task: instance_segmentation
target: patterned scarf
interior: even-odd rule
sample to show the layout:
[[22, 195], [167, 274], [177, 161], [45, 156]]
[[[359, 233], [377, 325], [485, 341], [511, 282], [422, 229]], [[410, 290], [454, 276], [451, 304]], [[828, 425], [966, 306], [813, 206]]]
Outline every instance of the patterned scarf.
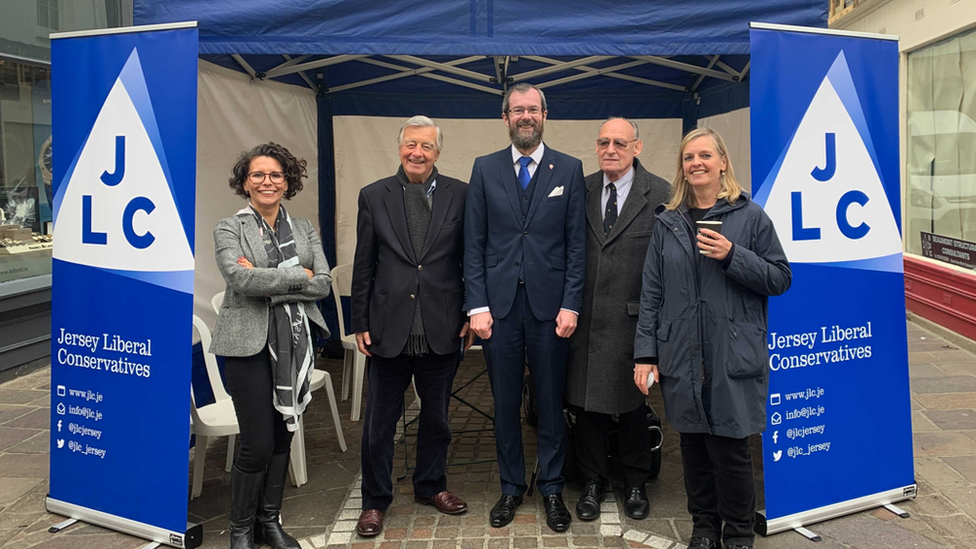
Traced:
[[[268, 346], [274, 384], [273, 401], [275, 408], [283, 415], [288, 431], [296, 431], [298, 427], [297, 421], [311, 399], [309, 386], [314, 365], [314, 350], [309, 322], [302, 302], [276, 304], [269, 308], [269, 323]], [[269, 265], [281, 269], [300, 266], [294, 239], [290, 217], [283, 206], [279, 206], [279, 213], [273, 230], [259, 213], [249, 204], [249, 209], [256, 219], [269, 261]]]

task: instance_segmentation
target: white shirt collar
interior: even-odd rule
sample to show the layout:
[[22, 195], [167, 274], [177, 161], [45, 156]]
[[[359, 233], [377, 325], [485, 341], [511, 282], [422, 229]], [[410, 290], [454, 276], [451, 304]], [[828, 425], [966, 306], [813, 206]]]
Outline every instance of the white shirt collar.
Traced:
[[[545, 147], [544, 143], [540, 143], [533, 153], [529, 155], [537, 166], [540, 165], [545, 151]], [[513, 164], [517, 164], [520, 158], [524, 156], [513, 144], [511, 147], [512, 156], [513, 160]]]
[[[633, 163], [624, 175], [620, 177], [617, 181], [613, 182], [618, 191], [622, 188], [627, 187], [633, 182], [635, 174]], [[604, 171], [603, 178], [603, 186], [606, 190], [607, 185], [611, 183], [610, 179]]]

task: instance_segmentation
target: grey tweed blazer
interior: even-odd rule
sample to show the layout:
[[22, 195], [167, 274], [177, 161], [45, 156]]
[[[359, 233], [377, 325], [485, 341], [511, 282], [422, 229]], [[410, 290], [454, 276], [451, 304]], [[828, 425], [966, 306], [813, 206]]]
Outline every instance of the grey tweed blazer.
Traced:
[[[285, 302], [304, 302], [306, 313], [313, 328], [318, 327], [326, 337], [329, 333], [326, 324], [315, 302], [329, 296], [332, 279], [319, 237], [309, 220], [292, 217], [294, 239], [301, 265], [283, 269], [269, 267], [267, 253], [252, 214], [243, 210], [238, 214], [218, 221], [214, 229], [215, 257], [219, 269], [226, 283], [226, 288], [209, 351], [220, 356], [244, 357], [258, 354], [267, 343], [269, 315], [269, 306]], [[253, 265], [254, 269], [247, 269], [236, 263], [240, 256], [245, 256]], [[311, 269], [315, 275], [309, 280], [303, 268]]]

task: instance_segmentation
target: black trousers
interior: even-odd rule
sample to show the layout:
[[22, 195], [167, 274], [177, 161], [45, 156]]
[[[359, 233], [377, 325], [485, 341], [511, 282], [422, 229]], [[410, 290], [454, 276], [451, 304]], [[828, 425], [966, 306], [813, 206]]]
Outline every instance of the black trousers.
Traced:
[[268, 349], [266, 347], [259, 353], [249, 357], [225, 357], [225, 374], [228, 392], [232, 398], [240, 429], [240, 444], [235, 460], [235, 466], [241, 471], [247, 473], [257, 473], [265, 470], [273, 454], [289, 453], [293, 433], [288, 431], [282, 414], [275, 409], [273, 403], [273, 383]]
[[564, 482], [562, 471], [565, 458], [565, 422], [562, 413], [569, 339], [557, 337], [555, 320], [539, 321], [532, 313], [524, 285], [519, 284], [511, 311], [505, 318], [494, 318], [491, 338], [483, 345], [494, 402], [494, 430], [502, 494], [521, 495], [527, 490], [520, 415], [526, 358], [534, 382], [538, 416], [538, 456], [540, 468], [536, 484], [541, 496], [562, 492]]
[[[646, 406], [642, 405], [636, 409], [619, 415], [619, 464], [626, 487], [643, 486], [650, 476], [651, 458], [651, 439], [648, 427]], [[586, 411], [579, 411], [576, 416], [576, 435], [574, 443], [577, 457], [581, 472], [585, 480], [589, 480], [605, 482], [610, 479], [610, 469], [608, 457], [608, 435], [613, 420], [610, 414]]]
[[413, 376], [421, 402], [419, 428], [417, 442], [417, 463], [413, 478], [415, 498], [429, 498], [447, 489], [445, 469], [448, 449], [452, 436], [448, 413], [453, 382], [459, 363], [460, 351], [444, 355], [428, 353], [420, 357], [401, 355], [394, 358], [384, 358], [373, 354], [368, 371], [368, 388], [362, 440], [362, 508], [386, 511], [393, 499], [392, 473], [396, 427], [403, 410], [403, 398]]
[[693, 536], [701, 536], [717, 541], [721, 537], [726, 544], [753, 545], [756, 501], [753, 465], [747, 438], [737, 439], [705, 434], [691, 434], [681, 433], [681, 449], [689, 511], [693, 520]]

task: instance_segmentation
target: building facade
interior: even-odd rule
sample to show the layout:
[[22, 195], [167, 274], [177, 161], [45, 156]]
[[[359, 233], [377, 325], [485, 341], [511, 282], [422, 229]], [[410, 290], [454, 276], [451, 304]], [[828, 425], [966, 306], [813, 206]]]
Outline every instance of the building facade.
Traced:
[[899, 35], [900, 136], [902, 169], [902, 225], [905, 255], [905, 284], [908, 310], [970, 339], [976, 340], [976, 0], [831, 0], [829, 20], [832, 29]]
[[50, 33], [120, 26], [132, 23], [132, 0], [17, 0], [4, 2], [0, 22], [0, 372], [47, 356], [50, 351], [51, 224], [52, 178]]

